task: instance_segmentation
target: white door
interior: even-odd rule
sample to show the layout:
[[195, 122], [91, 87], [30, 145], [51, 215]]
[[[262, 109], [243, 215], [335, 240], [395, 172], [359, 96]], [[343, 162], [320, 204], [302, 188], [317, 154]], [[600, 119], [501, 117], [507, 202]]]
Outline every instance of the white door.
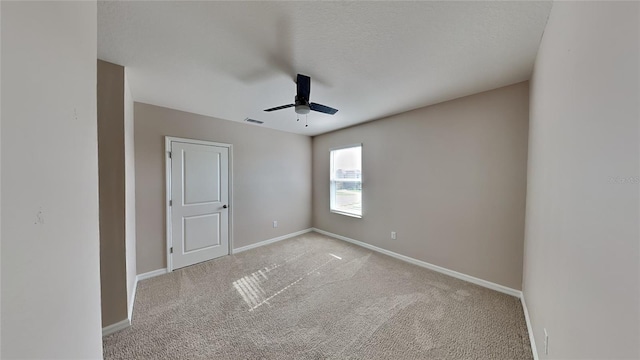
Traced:
[[172, 270], [229, 254], [228, 224], [229, 214], [228, 204], [229, 196], [229, 148], [198, 143], [189, 143], [178, 141], [171, 141], [170, 148], [171, 155], [170, 194], [171, 233], [170, 266]]

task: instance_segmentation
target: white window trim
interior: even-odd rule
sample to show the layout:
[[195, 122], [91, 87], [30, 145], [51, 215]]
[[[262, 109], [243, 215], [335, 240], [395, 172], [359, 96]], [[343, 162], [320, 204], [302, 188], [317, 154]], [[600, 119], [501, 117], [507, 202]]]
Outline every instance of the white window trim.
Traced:
[[[337, 210], [333, 210], [334, 204], [335, 194], [335, 190], [333, 186], [334, 182], [332, 170], [333, 165], [332, 152], [335, 150], [339, 150], [357, 147], [361, 147], [361, 167], [363, 160], [363, 143], [355, 143], [351, 144], [337, 147], [333, 147], [329, 149], [330, 161], [330, 177], [329, 181], [330, 191], [330, 212], [333, 213], [350, 217], [357, 218], [362, 218], [364, 215], [364, 205], [362, 208], [360, 215], [352, 213]], [[362, 175], [363, 171], [361, 169], [361, 177], [358, 182], [362, 183], [360, 184], [364, 192], [364, 178]], [[341, 181], [346, 182], [350, 181], [350, 179], [340, 180]], [[354, 179], [353, 182], [357, 182]]]

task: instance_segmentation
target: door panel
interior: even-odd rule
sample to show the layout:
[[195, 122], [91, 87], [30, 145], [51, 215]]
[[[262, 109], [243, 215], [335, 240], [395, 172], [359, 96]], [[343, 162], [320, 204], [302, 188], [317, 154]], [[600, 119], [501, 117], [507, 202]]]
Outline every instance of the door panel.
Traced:
[[220, 218], [219, 214], [206, 214], [208, 215], [203, 215], [188, 217], [184, 218], [184, 234], [183, 238], [184, 242], [183, 248], [185, 254], [190, 252], [199, 250], [207, 247], [220, 245]]
[[206, 151], [187, 151], [183, 152], [184, 160], [184, 204], [195, 204], [211, 202], [221, 202], [220, 191], [220, 170], [219, 165], [221, 161], [219, 153], [213, 153]]
[[229, 156], [227, 147], [172, 141], [171, 146], [171, 226], [173, 253], [171, 254], [172, 268], [176, 269], [229, 254], [228, 225], [228, 211], [229, 189], [228, 185], [229, 171]]

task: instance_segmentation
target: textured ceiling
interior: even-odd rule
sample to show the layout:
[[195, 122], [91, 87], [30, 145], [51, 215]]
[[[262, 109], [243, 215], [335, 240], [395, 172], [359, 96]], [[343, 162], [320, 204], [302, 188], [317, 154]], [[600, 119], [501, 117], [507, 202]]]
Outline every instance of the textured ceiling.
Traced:
[[[551, 1], [431, 2], [181, 2], [112, 1], [98, 3], [98, 58], [125, 66], [134, 100], [234, 121], [242, 121], [248, 117], [264, 121], [262, 126], [307, 135], [315, 135], [451, 99], [511, 84], [529, 79], [538, 47], [551, 6]], [[309, 128], [304, 126], [304, 117], [298, 123], [293, 108], [267, 113], [263, 109], [293, 102], [295, 94], [294, 78], [298, 72], [312, 77], [310, 100], [336, 108], [340, 111], [334, 116], [313, 112], [308, 115]]]

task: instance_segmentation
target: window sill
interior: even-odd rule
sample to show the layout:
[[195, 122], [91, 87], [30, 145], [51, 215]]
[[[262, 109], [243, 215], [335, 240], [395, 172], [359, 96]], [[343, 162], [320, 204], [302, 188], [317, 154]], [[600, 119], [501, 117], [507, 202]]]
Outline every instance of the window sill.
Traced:
[[330, 210], [331, 213], [333, 213], [350, 217], [357, 218], [362, 218], [362, 215], [360, 215], [344, 212], [339, 211], [335, 210]]

